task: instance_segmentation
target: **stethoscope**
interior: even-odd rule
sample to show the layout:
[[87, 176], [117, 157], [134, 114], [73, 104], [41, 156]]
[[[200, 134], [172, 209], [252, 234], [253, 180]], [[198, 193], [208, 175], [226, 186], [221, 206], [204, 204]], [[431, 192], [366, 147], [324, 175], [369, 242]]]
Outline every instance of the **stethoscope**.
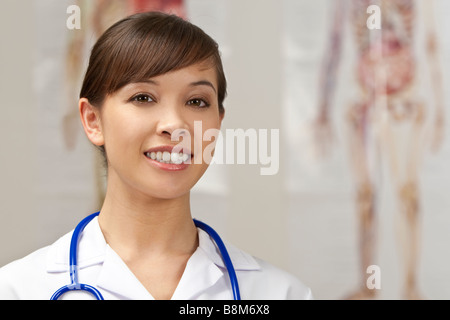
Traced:
[[[83, 284], [78, 282], [77, 250], [80, 237], [82, 232], [88, 223], [94, 218], [99, 215], [100, 212], [96, 212], [83, 219], [76, 227], [71, 238], [70, 249], [70, 267], [69, 267], [71, 283], [62, 287], [55, 292], [49, 300], [57, 300], [64, 294], [70, 291], [85, 291], [90, 293], [98, 300], [104, 300], [102, 293], [94, 287], [87, 284]], [[234, 300], [240, 300], [240, 292], [235, 270], [227, 250], [222, 240], [215, 230], [203, 222], [193, 219], [195, 226], [207, 232], [216, 244], [220, 252], [229, 276]]]

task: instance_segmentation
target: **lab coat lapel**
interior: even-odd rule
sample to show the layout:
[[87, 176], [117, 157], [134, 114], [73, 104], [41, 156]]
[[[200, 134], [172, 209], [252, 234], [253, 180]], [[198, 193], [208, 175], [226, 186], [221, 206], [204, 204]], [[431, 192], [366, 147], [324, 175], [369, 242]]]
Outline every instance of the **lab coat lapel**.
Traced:
[[[78, 247], [78, 266], [79, 270], [94, 265], [102, 263], [104, 258], [106, 243], [96, 217], [87, 225], [84, 231], [81, 235]], [[49, 249], [46, 258], [47, 268], [47, 272], [53, 273], [66, 272], [69, 270], [69, 266], [70, 244], [73, 231], [58, 239], [54, 244], [52, 244]]]
[[189, 259], [179, 283], [172, 297], [172, 300], [188, 300], [195, 299], [196, 297], [207, 289], [213, 286], [224, 274], [222, 270], [214, 264], [200, 247], [199, 247]]
[[[236, 271], [243, 271], [260, 270], [261, 268], [257, 262], [252, 256], [241, 250], [237, 248], [231, 244], [224, 241], [225, 246], [231, 259], [233, 266]], [[206, 232], [202, 230], [199, 230], [199, 238], [200, 246], [209, 258], [212, 261], [218, 266], [222, 268], [226, 269], [222, 256], [219, 250], [214, 242]]]
[[131, 271], [125, 263], [111, 247], [107, 245], [103, 266], [98, 279], [97, 286], [114, 294], [120, 296], [121, 299], [142, 300], [150, 300], [154, 299], [151, 295]]
[[[228, 277], [227, 269], [223, 261], [222, 256], [216, 245], [210, 237], [205, 231], [198, 229], [199, 239], [199, 246], [196, 251], [191, 257], [188, 262], [182, 277], [172, 298], [173, 299], [196, 299], [199, 295], [215, 285], [222, 277]], [[241, 271], [260, 270], [261, 268], [253, 257], [229, 244], [225, 243], [225, 245], [232, 261], [235, 271]], [[231, 288], [229, 288], [230, 299], [232, 296]]]
[[[78, 264], [80, 272], [80, 281], [86, 283], [96, 286], [124, 299], [154, 299], [132, 273], [121, 259], [106, 242], [100, 228], [97, 216], [87, 225], [81, 236], [78, 247]], [[52, 273], [69, 272], [69, 251], [72, 232], [62, 237], [50, 247], [47, 256], [47, 271]], [[83, 269], [96, 265], [100, 265], [98, 276], [86, 278]]]

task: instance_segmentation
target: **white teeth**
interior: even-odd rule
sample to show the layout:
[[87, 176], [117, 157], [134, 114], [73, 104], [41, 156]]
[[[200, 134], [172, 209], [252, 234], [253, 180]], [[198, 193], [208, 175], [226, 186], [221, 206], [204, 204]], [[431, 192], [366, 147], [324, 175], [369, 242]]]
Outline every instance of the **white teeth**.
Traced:
[[190, 160], [190, 156], [189, 154], [181, 153], [171, 153], [166, 151], [164, 152], [158, 151], [156, 152], [152, 152], [150, 153], [148, 152], [145, 154], [147, 157], [162, 163], [179, 164], [186, 162], [189, 158]]
[[163, 161], [167, 162], [170, 161], [171, 157], [171, 153], [167, 152], [163, 152], [163, 158], [162, 156]]
[[181, 157], [183, 156], [178, 153], [171, 153], [170, 159], [172, 163], [179, 164], [182, 162], [181, 158], [183, 158]]

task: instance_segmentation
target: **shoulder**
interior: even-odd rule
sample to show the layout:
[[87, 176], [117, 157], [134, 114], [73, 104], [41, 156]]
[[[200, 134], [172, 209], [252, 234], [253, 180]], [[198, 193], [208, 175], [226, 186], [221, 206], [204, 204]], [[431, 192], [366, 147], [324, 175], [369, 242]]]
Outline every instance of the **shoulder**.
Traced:
[[312, 293], [310, 288], [294, 275], [264, 260], [254, 257], [253, 258], [260, 267], [259, 270], [254, 270], [250, 272], [239, 272], [239, 276], [242, 290], [245, 292], [241, 295], [254, 299], [287, 300], [308, 300], [313, 299]]
[[51, 275], [60, 272], [66, 272], [68, 268], [67, 264], [62, 262], [68, 261], [68, 254], [67, 249], [69, 246], [71, 232], [60, 238], [50, 245], [40, 248], [24, 257], [11, 262], [0, 268], [0, 299], [38, 299], [43, 298], [48, 299], [45, 289], [51, 284]]
[[46, 260], [48, 249], [50, 247], [43, 247], [20, 259], [11, 262], [0, 268], [0, 300], [21, 299], [28, 288], [31, 288], [38, 279], [35, 275], [44, 273], [46, 268]]
[[242, 293], [241, 296], [247, 299], [263, 299], [286, 300], [306, 300], [313, 299], [311, 289], [295, 276], [292, 274], [262, 259], [253, 256], [242, 250], [237, 248], [233, 245], [227, 244], [228, 250], [236, 270], [238, 279]]
[[[275, 266], [261, 259], [255, 257], [228, 242], [224, 241], [225, 246], [230, 257], [237, 276], [242, 299], [255, 300], [296, 300], [313, 299], [310, 288], [304, 284], [298, 278], [282, 269]], [[208, 234], [201, 230], [199, 232], [199, 245], [211, 260], [222, 269], [226, 269], [221, 254]]]

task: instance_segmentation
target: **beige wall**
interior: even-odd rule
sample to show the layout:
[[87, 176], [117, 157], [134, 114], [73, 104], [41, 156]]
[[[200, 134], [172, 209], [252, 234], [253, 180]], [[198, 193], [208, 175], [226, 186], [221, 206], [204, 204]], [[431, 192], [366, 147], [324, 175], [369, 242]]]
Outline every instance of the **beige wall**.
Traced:
[[34, 227], [36, 217], [33, 214], [35, 200], [31, 188], [33, 184], [33, 153], [34, 149], [31, 122], [34, 110], [34, 100], [32, 86], [32, 56], [34, 39], [33, 38], [33, 16], [32, 5], [24, 6], [22, 1], [7, 0], [2, 1], [0, 15], [0, 106], [1, 113], [0, 118], [0, 191], [1, 195], [0, 208], [1, 219], [0, 228], [0, 265], [27, 253], [36, 246], [34, 244], [36, 231]]
[[[256, 10], [254, 1], [245, 1], [232, 1], [227, 27], [230, 39], [230, 45], [233, 51], [226, 65], [229, 82], [229, 98], [227, 102], [228, 108], [226, 127], [234, 128], [281, 129], [281, 67], [280, 2], [274, 1], [259, 1]], [[277, 175], [264, 176], [260, 174], [260, 166], [243, 165], [229, 167], [230, 177], [230, 198], [229, 227], [231, 239], [256, 255], [283, 266], [286, 261], [286, 205], [282, 176], [284, 172], [282, 165]]]

